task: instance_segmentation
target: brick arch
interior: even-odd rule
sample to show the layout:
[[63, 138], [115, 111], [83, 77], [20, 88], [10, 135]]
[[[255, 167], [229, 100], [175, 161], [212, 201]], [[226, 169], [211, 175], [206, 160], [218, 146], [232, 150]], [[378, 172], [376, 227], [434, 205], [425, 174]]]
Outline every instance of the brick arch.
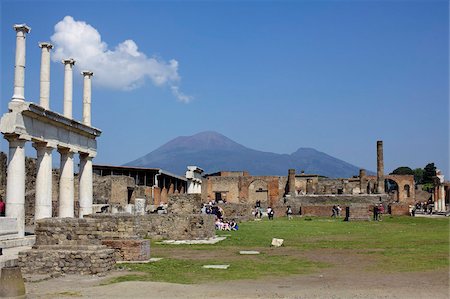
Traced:
[[260, 200], [262, 204], [263, 203], [267, 203], [269, 200], [268, 187], [268, 183], [265, 181], [261, 179], [256, 179], [251, 182], [248, 186], [248, 201], [253, 204], [258, 200]]
[[[398, 200], [401, 202], [410, 201], [414, 201], [415, 199], [414, 176], [412, 175], [386, 175], [385, 178], [393, 181], [397, 184], [398, 188]], [[409, 190], [409, 197], [408, 194], [408, 188]]]

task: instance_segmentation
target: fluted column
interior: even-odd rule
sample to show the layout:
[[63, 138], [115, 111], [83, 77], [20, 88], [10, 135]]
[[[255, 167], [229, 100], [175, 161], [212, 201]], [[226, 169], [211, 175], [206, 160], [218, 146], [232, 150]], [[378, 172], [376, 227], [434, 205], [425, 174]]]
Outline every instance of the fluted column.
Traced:
[[74, 167], [73, 156], [74, 152], [70, 149], [66, 148], [58, 148], [58, 152], [60, 153], [61, 157], [60, 168], [59, 191], [59, 217], [74, 217]]
[[35, 216], [35, 220], [52, 217], [52, 151], [54, 148], [49, 146], [44, 142], [39, 143], [34, 143], [33, 146], [37, 151], [37, 166], [36, 183]]
[[12, 97], [12, 101], [18, 101], [22, 102], [25, 98], [24, 94], [25, 74], [25, 70], [26, 38], [26, 34], [30, 32], [31, 28], [24, 24], [20, 24], [13, 27], [16, 32], [16, 50], [15, 63], [14, 86], [14, 92]]
[[88, 125], [86, 126], [91, 126], [91, 77], [93, 76], [93, 72], [88, 71], [84, 71], [80, 74], [82, 74], [84, 78], [83, 99], [83, 107], [82, 120], [83, 124]]
[[9, 143], [9, 151], [7, 171], [6, 209], [6, 216], [18, 219], [17, 220], [19, 237], [23, 237], [25, 232], [25, 144], [26, 140], [19, 139], [17, 135], [5, 136]]
[[53, 47], [53, 44], [43, 42], [38, 44], [41, 49], [41, 58], [40, 81], [40, 106], [48, 110], [49, 110], [50, 88], [50, 52]]
[[65, 71], [64, 74], [64, 96], [63, 115], [68, 118], [72, 118], [72, 109], [73, 87], [73, 67], [75, 63], [75, 60], [71, 59], [66, 59], [61, 62], [64, 64]]
[[80, 159], [79, 182], [79, 203], [80, 207], [79, 216], [81, 219], [85, 215], [92, 214], [93, 194], [93, 180], [92, 165], [92, 161], [93, 157], [83, 153], [84, 154], [80, 154]]

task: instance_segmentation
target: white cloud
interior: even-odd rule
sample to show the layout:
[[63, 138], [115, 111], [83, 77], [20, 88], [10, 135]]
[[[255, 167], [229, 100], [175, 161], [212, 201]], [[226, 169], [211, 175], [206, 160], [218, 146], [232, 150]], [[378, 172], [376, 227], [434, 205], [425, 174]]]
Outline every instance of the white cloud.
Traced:
[[100, 33], [95, 28], [83, 21], [76, 21], [71, 16], [67, 16], [55, 25], [55, 33], [50, 37], [55, 46], [55, 51], [51, 58], [55, 61], [60, 61], [67, 58], [72, 58], [76, 60], [75, 67], [79, 70], [90, 70], [94, 72], [96, 84], [109, 88], [123, 90], [131, 90], [139, 87], [144, 84], [147, 78], [151, 80], [155, 86], [170, 86], [173, 95], [177, 97], [179, 101], [187, 103], [193, 98], [186, 95], [179, 91], [179, 85], [180, 77], [178, 73], [178, 61], [173, 59], [168, 62], [162, 60], [155, 57], [147, 57], [144, 53], [140, 52], [136, 43], [132, 40], [126, 40], [116, 46], [113, 50], [109, 49], [107, 44], [102, 41]]

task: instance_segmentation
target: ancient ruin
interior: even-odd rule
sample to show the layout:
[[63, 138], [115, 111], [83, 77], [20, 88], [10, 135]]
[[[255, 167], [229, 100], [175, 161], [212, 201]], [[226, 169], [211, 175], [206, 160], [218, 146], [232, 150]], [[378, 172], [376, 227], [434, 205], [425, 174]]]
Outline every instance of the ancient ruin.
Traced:
[[65, 69], [64, 88], [64, 110], [63, 115], [49, 110], [50, 84], [49, 78], [50, 70], [50, 51], [53, 45], [46, 43], [38, 44], [42, 48], [40, 105], [26, 101], [24, 92], [25, 82], [25, 45], [26, 35], [32, 29], [24, 24], [14, 26], [16, 33], [16, 52], [14, 86], [14, 93], [9, 104], [9, 112], [1, 117], [0, 130], [9, 143], [9, 150], [7, 171], [6, 216], [17, 219], [17, 235], [23, 237], [25, 233], [25, 143], [31, 141], [37, 152], [36, 196], [35, 213], [35, 219], [52, 217], [52, 153], [55, 149], [61, 154], [61, 160], [59, 184], [59, 206], [58, 217], [74, 217], [74, 154], [79, 154], [80, 160], [79, 190], [80, 198], [80, 217], [92, 213], [92, 160], [96, 155], [96, 138], [100, 136], [101, 131], [91, 126], [90, 104], [91, 100], [91, 72], [83, 72], [84, 80], [83, 109], [83, 122], [72, 119], [72, 82], [74, 59], [67, 59], [63, 61]]

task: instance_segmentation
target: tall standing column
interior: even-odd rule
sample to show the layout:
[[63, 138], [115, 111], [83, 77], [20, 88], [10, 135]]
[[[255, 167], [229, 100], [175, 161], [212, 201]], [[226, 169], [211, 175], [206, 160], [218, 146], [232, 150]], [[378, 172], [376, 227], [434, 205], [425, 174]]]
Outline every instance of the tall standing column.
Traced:
[[85, 215], [92, 214], [93, 194], [93, 184], [92, 161], [92, 157], [88, 154], [80, 154], [80, 159], [79, 182], [79, 203], [80, 207], [79, 216], [81, 219]]
[[61, 157], [60, 168], [59, 191], [59, 217], [74, 217], [74, 168], [73, 157], [74, 151], [68, 148], [58, 148], [58, 152], [60, 153]]
[[25, 147], [24, 149], [26, 140], [19, 139], [17, 135], [4, 137], [9, 141], [9, 153], [7, 171], [6, 209], [6, 216], [18, 219], [17, 220], [19, 237], [23, 237], [25, 232]]
[[381, 194], [385, 192], [384, 187], [384, 167], [383, 148], [383, 141], [377, 141], [377, 194]]
[[83, 107], [82, 120], [83, 124], [88, 125], [86, 126], [91, 126], [91, 77], [93, 76], [93, 72], [88, 71], [84, 71], [80, 74], [82, 74], [84, 78], [83, 99]]
[[12, 101], [18, 101], [22, 102], [25, 98], [24, 94], [25, 74], [25, 64], [26, 42], [26, 34], [30, 32], [31, 28], [24, 24], [20, 24], [13, 27], [16, 32], [16, 50], [15, 63], [14, 86], [14, 92], [12, 97]]
[[65, 70], [64, 75], [65, 73], [64, 82], [64, 96], [63, 115], [68, 118], [72, 118], [72, 109], [73, 87], [73, 67], [75, 63], [75, 60], [71, 59], [66, 59], [61, 62], [64, 64]]
[[49, 43], [41, 42], [43, 43], [39, 43], [39, 47], [42, 49], [41, 54], [41, 58], [40, 81], [40, 106], [48, 110], [49, 110], [50, 86], [50, 51], [53, 47], [53, 45]]
[[36, 188], [35, 215], [35, 220], [52, 217], [52, 153], [53, 147], [48, 146], [48, 144], [44, 142], [39, 143], [34, 143], [33, 146], [37, 151], [37, 163]]

